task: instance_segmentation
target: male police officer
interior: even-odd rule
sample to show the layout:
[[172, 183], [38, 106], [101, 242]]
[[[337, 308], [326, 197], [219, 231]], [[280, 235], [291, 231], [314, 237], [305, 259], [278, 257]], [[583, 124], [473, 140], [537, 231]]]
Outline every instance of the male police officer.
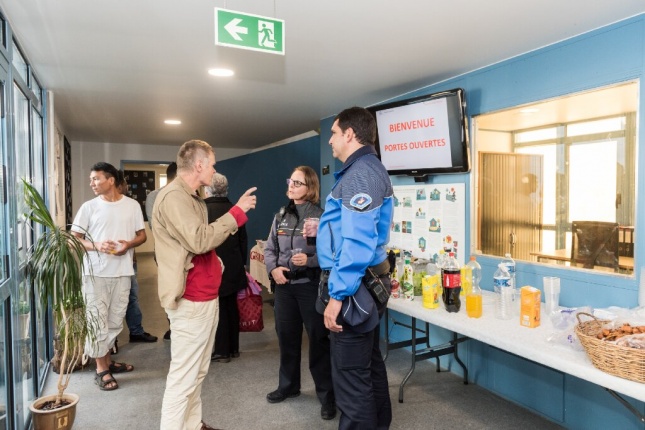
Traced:
[[[331, 332], [331, 347], [333, 382], [337, 405], [342, 413], [338, 429], [388, 429], [392, 418], [386, 369], [379, 347], [379, 318], [386, 306], [390, 285], [386, 250], [393, 211], [393, 188], [385, 168], [376, 156], [374, 145], [376, 126], [373, 116], [365, 108], [353, 107], [338, 113], [331, 129], [332, 135], [329, 142], [333, 155], [344, 163], [342, 169], [335, 174], [336, 182], [327, 198], [317, 235], [317, 250], [320, 266], [328, 277], [329, 302], [324, 312], [325, 325]], [[358, 321], [348, 318], [352, 302], [355, 310], [368, 309], [365, 320]], [[364, 293], [365, 287], [377, 282], [385, 294], [372, 296]], [[366, 298], [368, 302], [360, 302]]]

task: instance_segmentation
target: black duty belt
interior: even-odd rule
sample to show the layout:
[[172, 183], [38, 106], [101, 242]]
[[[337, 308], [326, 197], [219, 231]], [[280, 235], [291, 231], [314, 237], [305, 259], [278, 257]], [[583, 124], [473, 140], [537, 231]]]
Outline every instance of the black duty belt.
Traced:
[[[389, 262], [386, 258], [384, 261], [374, 266], [367, 267], [378, 277], [385, 276], [390, 274], [390, 266]], [[323, 275], [328, 277], [331, 271], [329, 270], [322, 270]]]

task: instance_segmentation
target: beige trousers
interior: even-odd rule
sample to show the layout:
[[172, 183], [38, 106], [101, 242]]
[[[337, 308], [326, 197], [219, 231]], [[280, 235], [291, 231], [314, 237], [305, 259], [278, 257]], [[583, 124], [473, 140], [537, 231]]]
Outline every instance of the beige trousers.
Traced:
[[110, 278], [83, 276], [83, 286], [86, 302], [86, 311], [89, 323], [95, 328], [96, 337], [95, 342], [86, 341], [85, 348], [85, 353], [92, 358], [99, 358], [105, 356], [114, 344], [116, 338], [123, 328], [123, 320], [125, 316], [129, 299], [129, 295], [131, 284], [131, 276], [114, 277]]
[[171, 359], [162, 406], [161, 423], [160, 430], [201, 430], [202, 412], [201, 390], [202, 383], [208, 372], [215, 334], [219, 317], [219, 303], [218, 299], [205, 302], [197, 302], [181, 299], [178, 303], [178, 309], [165, 309], [170, 321], [171, 337]]

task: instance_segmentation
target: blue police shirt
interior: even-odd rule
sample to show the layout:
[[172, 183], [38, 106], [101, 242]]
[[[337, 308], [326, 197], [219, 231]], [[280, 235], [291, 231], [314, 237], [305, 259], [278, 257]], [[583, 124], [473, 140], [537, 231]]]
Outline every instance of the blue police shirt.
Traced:
[[334, 174], [336, 182], [326, 200], [325, 210], [321, 218], [317, 236], [317, 252], [319, 264], [322, 269], [331, 270], [329, 281], [329, 292], [331, 297], [342, 301], [345, 297], [355, 295], [367, 268], [379, 264], [387, 258], [385, 247], [389, 240], [389, 234], [393, 211], [393, 190], [389, 176], [385, 168], [378, 158], [374, 146], [366, 145], [351, 154], [345, 162], [342, 169]]

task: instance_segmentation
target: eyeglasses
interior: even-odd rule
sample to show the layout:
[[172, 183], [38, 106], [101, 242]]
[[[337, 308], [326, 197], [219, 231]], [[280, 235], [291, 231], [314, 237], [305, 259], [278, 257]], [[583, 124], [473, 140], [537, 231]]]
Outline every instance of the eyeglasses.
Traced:
[[292, 183], [295, 188], [299, 188], [302, 186], [304, 186], [308, 184], [295, 180], [293, 180], [289, 178], [287, 178], [286, 181], [286, 183], [289, 187]]

